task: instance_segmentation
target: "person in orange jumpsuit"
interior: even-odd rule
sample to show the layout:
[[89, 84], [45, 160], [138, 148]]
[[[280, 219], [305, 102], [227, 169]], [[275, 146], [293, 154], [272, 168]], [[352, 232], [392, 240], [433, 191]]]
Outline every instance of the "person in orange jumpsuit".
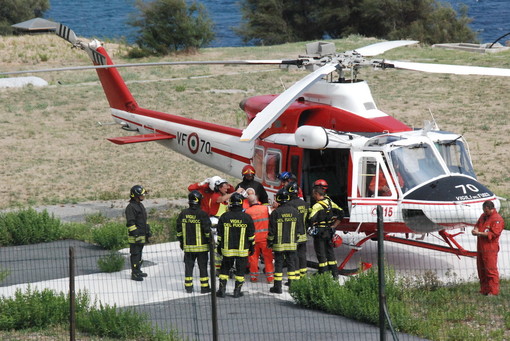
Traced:
[[273, 283], [274, 278], [273, 251], [267, 247], [267, 237], [269, 229], [269, 207], [266, 205], [262, 205], [254, 194], [251, 194], [246, 198], [251, 206], [244, 211], [252, 217], [255, 227], [254, 253], [248, 257], [251, 282], [258, 282], [259, 264], [259, 258], [261, 254], [264, 261], [266, 278], [268, 283]]
[[497, 258], [499, 250], [499, 238], [504, 228], [504, 220], [496, 210], [493, 201], [485, 201], [482, 206], [484, 212], [478, 220], [472, 232], [473, 235], [477, 237], [477, 267], [480, 284], [480, 293], [484, 295], [489, 295], [491, 296], [499, 294], [499, 274], [497, 264]]

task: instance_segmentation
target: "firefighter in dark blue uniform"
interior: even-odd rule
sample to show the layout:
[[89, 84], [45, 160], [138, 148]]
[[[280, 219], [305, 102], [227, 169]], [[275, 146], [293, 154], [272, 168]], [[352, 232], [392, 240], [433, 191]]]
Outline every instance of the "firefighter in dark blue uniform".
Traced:
[[217, 297], [225, 297], [226, 287], [230, 269], [235, 265], [235, 280], [234, 299], [243, 296], [241, 289], [244, 283], [244, 277], [248, 262], [248, 256], [254, 252], [254, 238], [255, 228], [251, 216], [244, 212], [242, 208], [244, 198], [240, 193], [234, 192], [229, 199], [228, 211], [220, 216], [217, 226], [217, 252], [223, 256], [219, 278], [219, 288], [216, 294]]
[[202, 194], [198, 190], [194, 190], [189, 193], [188, 198], [189, 208], [185, 209], [179, 214], [176, 225], [177, 237], [180, 243], [180, 247], [184, 252], [185, 274], [185, 290], [189, 293], [193, 293], [193, 271], [196, 260], [198, 262], [200, 278], [201, 293], [209, 293], [210, 291], [208, 271], [207, 266], [209, 257], [208, 256], [211, 233], [211, 223], [208, 214], [201, 209]]
[[142, 202], [145, 199], [146, 191], [141, 185], [136, 185], [131, 188], [130, 193], [131, 200], [125, 210], [125, 214], [127, 222], [126, 224], [128, 231], [128, 242], [130, 246], [130, 260], [132, 273], [131, 275], [131, 279], [137, 281], [143, 281], [143, 277], [147, 277], [147, 274], [141, 271], [142, 259], [142, 253], [145, 243], [147, 243], [150, 236], [151, 236], [150, 227], [147, 223], [147, 214], [144, 206]]
[[296, 271], [296, 276], [300, 278], [306, 276], [307, 272], [307, 233], [305, 224], [306, 224], [308, 213], [309, 213], [310, 205], [298, 196], [299, 191], [299, 187], [296, 182], [291, 182], [285, 187], [289, 194], [291, 199], [288, 203], [288, 205], [295, 207], [301, 215], [301, 221], [302, 223], [298, 225], [297, 230], [298, 237], [297, 242], [297, 247], [296, 254], [297, 252]]
[[297, 259], [296, 255], [298, 235], [298, 226], [302, 223], [301, 216], [296, 208], [288, 204], [290, 200], [290, 195], [284, 187], [276, 193], [276, 200], [278, 207], [270, 214], [270, 223], [267, 241], [267, 246], [272, 249], [274, 254], [275, 268], [274, 286], [270, 288], [270, 292], [280, 294], [282, 293], [283, 267], [285, 260], [287, 264], [287, 274], [290, 286], [293, 280], [299, 279], [299, 277], [295, 263]]

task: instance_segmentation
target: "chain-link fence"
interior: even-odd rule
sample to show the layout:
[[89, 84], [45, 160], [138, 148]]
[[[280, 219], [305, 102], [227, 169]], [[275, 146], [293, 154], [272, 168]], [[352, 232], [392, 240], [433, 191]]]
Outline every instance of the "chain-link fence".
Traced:
[[[263, 272], [264, 264], [260, 263], [260, 272], [257, 282], [251, 282], [247, 273], [242, 290], [244, 297], [233, 298], [234, 278], [228, 281], [226, 298], [215, 298], [218, 305], [214, 306], [211, 294], [200, 294], [200, 289], [188, 294], [185, 290], [183, 254], [177, 242], [146, 245], [143, 254], [144, 261], [143, 270], [149, 275], [142, 281], [131, 281], [129, 265], [129, 249], [123, 249], [118, 252], [126, 258], [124, 270], [111, 273], [100, 272], [97, 264], [98, 259], [110, 253], [100, 247], [72, 239], [54, 242], [20, 246], [0, 247], [0, 269], [7, 273], [0, 285], [0, 296], [13, 297], [16, 291], [39, 290], [46, 288], [67, 294], [69, 290], [69, 250], [73, 247], [75, 263], [75, 292], [87, 292], [94, 304], [114, 306], [120, 309], [130, 308], [139, 313], [145, 314], [153, 326], [168, 332], [175, 330], [182, 339], [198, 340], [241, 340], [287, 339], [298, 340], [382, 340], [380, 329], [375, 325], [315, 309], [309, 309], [299, 305], [289, 292], [289, 287], [284, 287], [283, 294], [273, 294]], [[400, 278], [406, 278], [410, 290], [422, 286], [429, 288], [433, 285], [450, 287], [464, 283], [474, 284], [470, 289], [471, 295], [479, 300], [476, 258], [460, 256], [430, 248], [386, 241], [384, 259], [388, 269]], [[378, 262], [378, 245], [375, 237], [356, 247], [366, 234], [350, 233], [341, 234], [344, 244], [335, 250], [339, 265], [353, 249], [353, 254], [342, 270], [358, 269], [364, 263], [364, 270], [371, 265], [376, 269]], [[502, 279], [510, 279], [510, 233], [504, 231], [500, 238], [499, 273]], [[431, 243], [450, 247], [438, 233], [425, 234], [396, 234], [395, 236], [418, 242], [424, 247]], [[476, 251], [476, 237], [472, 236], [470, 229], [449, 231], [457, 242], [466, 250]], [[508, 301], [508, 292], [501, 291], [500, 296], [482, 301], [478, 304], [480, 311], [489, 312], [495, 302]], [[423, 339], [408, 333], [397, 333], [393, 336], [388, 329], [385, 334], [388, 339], [411, 340]], [[510, 316], [503, 316], [504, 321], [497, 339], [504, 340], [510, 329]], [[456, 302], [444, 302], [446, 309], [463, 310], [469, 304], [460, 300]], [[313, 243], [308, 241], [308, 257], [311, 263], [316, 262]], [[446, 331], [431, 339], [445, 340], [454, 338]], [[339, 283], [356, 280], [357, 275], [340, 276]], [[198, 270], [195, 266], [194, 287], [200, 288]], [[417, 315], [422, 308], [418, 305], [412, 308]], [[312, 276], [317, 271], [310, 267], [307, 275]], [[66, 331], [60, 337], [64, 340], [69, 337]], [[360, 292], [357, 299], [362, 300], [365, 293]], [[504, 202], [503, 212], [509, 206]], [[492, 323], [488, 316], [487, 325]], [[215, 322], [218, 329], [213, 328]]]

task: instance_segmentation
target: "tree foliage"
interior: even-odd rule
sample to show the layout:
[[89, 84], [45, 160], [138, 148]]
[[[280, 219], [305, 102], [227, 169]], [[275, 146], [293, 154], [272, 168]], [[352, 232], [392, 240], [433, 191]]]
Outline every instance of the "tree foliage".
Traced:
[[207, 13], [205, 7], [201, 4], [194, 2], [188, 6], [184, 0], [156, 0], [148, 2], [141, 0], [136, 0], [136, 7], [140, 10], [139, 17], [134, 19], [130, 24], [139, 28], [139, 36], [135, 42], [143, 49], [155, 54], [162, 55], [181, 50], [192, 51], [207, 45], [214, 39], [213, 24]]
[[0, 5], [0, 35], [8, 35], [13, 33], [13, 29], [11, 25], [42, 16], [43, 13], [50, 8], [49, 0], [1, 0]]
[[244, 42], [253, 42], [259, 45], [268, 45], [289, 42], [321, 39], [325, 37], [340, 38], [353, 34], [357, 34], [385, 39], [416, 39], [428, 44], [450, 42], [474, 42], [476, 38], [475, 34], [467, 25], [472, 21], [467, 16], [467, 7], [462, 7], [459, 14], [449, 5], [441, 3], [437, 0], [275, 0], [243, 0], [241, 4], [244, 22], [236, 31], [242, 37]]

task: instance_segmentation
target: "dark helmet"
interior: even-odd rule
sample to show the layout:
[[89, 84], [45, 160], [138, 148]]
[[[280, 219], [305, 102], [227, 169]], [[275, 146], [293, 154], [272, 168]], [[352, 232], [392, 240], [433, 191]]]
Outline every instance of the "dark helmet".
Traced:
[[277, 193], [275, 198], [277, 203], [279, 204], [283, 204], [288, 202], [291, 199], [290, 194], [286, 189], [287, 188], [281, 188]]
[[276, 177], [281, 181], [287, 181], [292, 179], [295, 178], [292, 173], [291, 173], [287, 171], [281, 173]]
[[313, 185], [315, 188], [315, 186], [322, 187], [323, 189], [327, 191], [328, 187], [328, 183], [323, 179], [319, 179], [315, 181]]
[[189, 205], [200, 205], [201, 200], [203, 199], [203, 195], [198, 191], [196, 190], [192, 190], [188, 195], [188, 201]]
[[285, 188], [290, 195], [290, 196], [294, 198], [294, 197], [298, 196], [299, 188], [299, 187], [296, 182], [290, 182], [289, 184], [285, 186]]
[[256, 172], [254, 167], [251, 165], [245, 165], [242, 170], [242, 174], [243, 176], [248, 175], [255, 175]]
[[130, 191], [130, 197], [133, 198], [142, 196], [146, 194], [146, 190], [143, 187], [139, 185], [136, 185], [132, 187]]
[[244, 198], [240, 193], [236, 192], [235, 192], [230, 196], [228, 208], [229, 207], [230, 208], [238, 207], [242, 207]]

